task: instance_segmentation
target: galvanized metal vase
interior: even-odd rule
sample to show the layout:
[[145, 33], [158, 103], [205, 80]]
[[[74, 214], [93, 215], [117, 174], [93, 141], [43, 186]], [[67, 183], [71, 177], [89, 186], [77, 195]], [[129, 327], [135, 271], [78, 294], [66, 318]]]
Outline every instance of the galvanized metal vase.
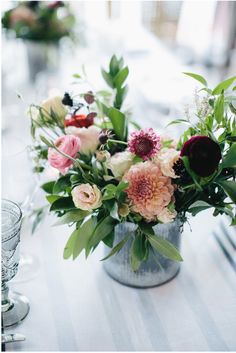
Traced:
[[[118, 253], [104, 261], [104, 267], [107, 273], [114, 279], [123, 284], [130, 286], [143, 288], [157, 286], [162, 284], [170, 280], [176, 276], [180, 268], [180, 263], [168, 259], [154, 250], [155, 257], [150, 251], [149, 257], [146, 262], [142, 263], [138, 271], [134, 272], [131, 267], [130, 262], [130, 252], [133, 238], [135, 234], [136, 225], [132, 223], [121, 223], [115, 227], [115, 233], [114, 246], [123, 239], [126, 234], [131, 233], [131, 236], [119, 253]], [[176, 248], [180, 249], [181, 233], [182, 228], [180, 220], [174, 220], [176, 221], [166, 224], [158, 224], [153, 228], [155, 233], [172, 243]], [[105, 245], [105, 254], [107, 256], [111, 249]]]

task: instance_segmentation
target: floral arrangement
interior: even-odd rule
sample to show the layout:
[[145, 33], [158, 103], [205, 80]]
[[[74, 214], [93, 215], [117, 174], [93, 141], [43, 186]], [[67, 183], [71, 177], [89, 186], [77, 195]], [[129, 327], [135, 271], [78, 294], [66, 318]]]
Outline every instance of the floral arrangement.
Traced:
[[[127, 91], [125, 82], [129, 72], [122, 59], [112, 56], [108, 71], [102, 70], [103, 76], [111, 91], [86, 92], [80, 93], [66, 92], [63, 97], [51, 97], [38, 106], [32, 104], [30, 108], [32, 134], [34, 141], [33, 149], [36, 172], [48, 171], [49, 166], [58, 175], [55, 179], [42, 185], [43, 190], [47, 193], [46, 197], [50, 205], [50, 211], [55, 213], [61, 219], [56, 223], [73, 225], [74, 229], [64, 249], [64, 258], [77, 258], [84, 249], [87, 257], [101, 241], [112, 249], [106, 259], [119, 251], [130, 236], [125, 233], [123, 239], [113, 247], [114, 227], [121, 222], [134, 222], [137, 227], [131, 250], [131, 263], [133, 270], [137, 270], [142, 262], [148, 258], [150, 250], [154, 249], [164, 256], [176, 261], [183, 260], [178, 251], [171, 243], [154, 233], [153, 226], [159, 223], [168, 223], [178, 219], [183, 223], [187, 221], [189, 215], [194, 216], [202, 210], [213, 209], [213, 215], [226, 214], [232, 218], [232, 225], [236, 224], [235, 208], [236, 198], [236, 123], [235, 119], [236, 111], [233, 102], [236, 98], [234, 94], [236, 86], [231, 89], [236, 76], [222, 82], [213, 89], [208, 88], [206, 80], [202, 76], [190, 73], [185, 74], [199, 81], [203, 86], [198, 92], [196, 109], [192, 115], [188, 114], [186, 118], [175, 120], [171, 124], [185, 123], [189, 126], [178, 141], [160, 134], [152, 128], [142, 129], [132, 120], [123, 105]], [[74, 74], [78, 79], [82, 79], [80, 75]], [[42, 216], [40, 209], [38, 216]]]
[[5, 12], [2, 18], [2, 24], [3, 28], [13, 31], [17, 38], [21, 38], [26, 40], [51, 42], [56, 41], [65, 36], [70, 36], [75, 22], [74, 15], [70, 12], [68, 4], [61, 1], [48, 2], [46, 1], [20, 1], [15, 7]]

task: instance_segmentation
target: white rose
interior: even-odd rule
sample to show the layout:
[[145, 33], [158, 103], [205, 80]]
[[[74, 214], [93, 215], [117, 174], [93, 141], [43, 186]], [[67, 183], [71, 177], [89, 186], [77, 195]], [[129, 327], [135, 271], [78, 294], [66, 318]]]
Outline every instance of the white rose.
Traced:
[[52, 111], [56, 114], [56, 118], [60, 119], [59, 120], [60, 125], [64, 126], [64, 120], [68, 112], [66, 108], [62, 103], [62, 97], [58, 96], [54, 96], [42, 102], [41, 106], [42, 110], [41, 110], [43, 115], [46, 120], [48, 120], [52, 121], [51, 112]]
[[164, 176], [170, 177], [173, 178], [178, 178], [178, 176], [176, 175], [174, 170], [173, 167], [176, 162], [180, 157], [180, 152], [172, 148], [163, 148], [158, 154], [156, 158], [156, 161], [158, 161], [162, 172]]
[[72, 195], [73, 201], [76, 207], [82, 210], [89, 211], [91, 211], [101, 206], [102, 204], [102, 196], [101, 192], [97, 187], [94, 183], [94, 185], [86, 184], [82, 184], [77, 186], [72, 190]]
[[158, 217], [157, 217], [160, 222], [165, 223], [169, 223], [173, 221], [176, 217], [177, 216], [177, 212], [175, 210], [171, 211], [166, 207], [158, 214]]
[[68, 134], [76, 136], [80, 138], [81, 142], [81, 144], [80, 153], [88, 155], [94, 153], [96, 150], [99, 144], [99, 135], [101, 130], [97, 127], [93, 125], [87, 128], [83, 127], [82, 128], [78, 128], [73, 126], [70, 126], [65, 129], [66, 134]]
[[133, 154], [127, 151], [123, 151], [125, 152], [119, 152], [110, 157], [106, 163], [107, 168], [111, 170], [113, 174], [116, 178], [122, 177], [126, 172], [132, 166], [133, 162]]

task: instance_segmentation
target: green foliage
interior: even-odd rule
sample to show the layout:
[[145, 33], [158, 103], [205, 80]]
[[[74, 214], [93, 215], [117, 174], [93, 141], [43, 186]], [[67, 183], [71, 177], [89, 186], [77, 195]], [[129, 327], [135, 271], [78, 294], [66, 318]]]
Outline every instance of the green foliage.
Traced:
[[183, 261], [183, 260], [177, 248], [173, 246], [170, 242], [161, 237], [157, 235], [150, 235], [149, 234], [148, 239], [152, 247], [156, 250], [161, 254], [166, 257], [174, 261]]
[[188, 210], [188, 212], [189, 212], [194, 216], [198, 213], [202, 211], [212, 207], [213, 206], [204, 201], [200, 200], [199, 200], [197, 201], [192, 204], [191, 205]]
[[109, 109], [107, 115], [111, 121], [115, 133], [120, 140], [125, 140], [127, 131], [127, 121], [125, 116], [122, 112], [117, 109], [112, 107], [112, 108]]
[[41, 186], [42, 189], [47, 193], [51, 194], [53, 193], [53, 189], [55, 184], [55, 181], [49, 181], [51, 182], [47, 182], [42, 185]]
[[227, 194], [236, 205], [236, 182], [234, 181], [230, 181], [220, 180], [222, 181], [217, 181], [217, 184], [221, 186]]
[[222, 168], [231, 167], [236, 167], [236, 143], [233, 143], [223, 158], [222, 163]]
[[233, 77], [223, 81], [220, 83], [213, 89], [212, 94], [215, 95], [221, 94], [223, 90], [224, 91], [227, 90], [233, 83], [236, 79], [236, 76], [233, 76]]
[[117, 223], [112, 217], [108, 216], [106, 217], [101, 219], [99, 223], [97, 225], [89, 241], [89, 249], [93, 248], [91, 247], [96, 247], [101, 240], [102, 240], [111, 233], [116, 223]]
[[106, 260], [120, 251], [125, 244], [129, 238], [130, 235], [126, 235], [128, 236], [124, 237], [124, 239], [123, 239], [112, 249], [108, 255], [101, 260], [102, 261]]
[[207, 82], [204, 77], [203, 77], [200, 75], [192, 73], [187, 72], [183, 72], [184, 74], [193, 78], [201, 83], [205, 86], [207, 86]]
[[60, 198], [56, 200], [51, 204], [50, 211], [59, 211], [70, 210], [75, 209], [75, 206], [73, 202], [72, 197], [60, 197]]

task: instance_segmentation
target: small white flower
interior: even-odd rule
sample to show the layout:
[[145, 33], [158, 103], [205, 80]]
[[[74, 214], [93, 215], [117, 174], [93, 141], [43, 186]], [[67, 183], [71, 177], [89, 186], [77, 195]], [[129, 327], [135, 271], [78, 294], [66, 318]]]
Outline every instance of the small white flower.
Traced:
[[107, 168], [110, 169], [115, 177], [118, 178], [122, 177], [128, 170], [132, 165], [133, 163], [133, 159], [134, 155], [130, 152], [126, 151], [122, 152], [119, 152], [110, 157], [106, 163]]

